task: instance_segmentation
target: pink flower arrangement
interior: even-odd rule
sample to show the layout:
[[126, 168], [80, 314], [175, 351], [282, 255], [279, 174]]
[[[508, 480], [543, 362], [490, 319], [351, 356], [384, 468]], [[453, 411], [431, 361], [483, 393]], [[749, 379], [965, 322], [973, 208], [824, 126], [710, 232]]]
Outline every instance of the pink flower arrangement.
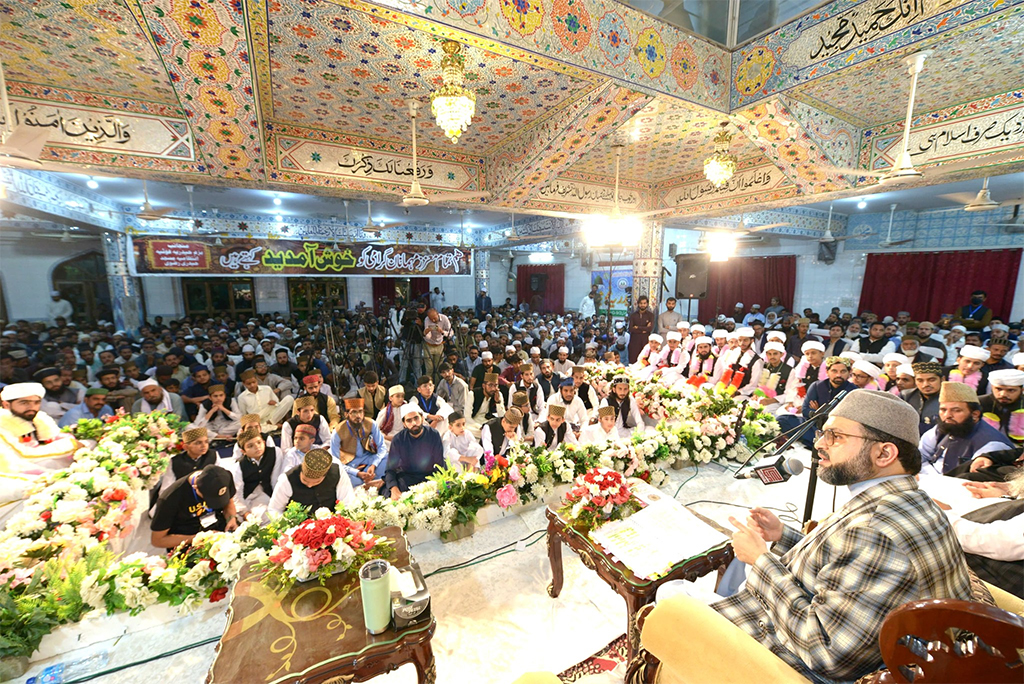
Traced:
[[509, 509], [513, 506], [517, 505], [520, 501], [518, 492], [513, 484], [510, 483], [497, 490], [496, 495], [497, 502], [501, 508]]
[[591, 469], [576, 478], [573, 487], [565, 496], [560, 512], [570, 521], [586, 529], [592, 529], [604, 522], [621, 519], [627, 517], [640, 508], [640, 503], [634, 496], [622, 474], [611, 469], [598, 467]]

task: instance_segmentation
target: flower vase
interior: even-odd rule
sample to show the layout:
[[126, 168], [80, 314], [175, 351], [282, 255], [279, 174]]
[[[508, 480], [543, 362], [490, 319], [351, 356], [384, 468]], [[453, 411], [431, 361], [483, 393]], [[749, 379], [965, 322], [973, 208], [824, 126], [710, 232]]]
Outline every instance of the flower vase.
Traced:
[[453, 542], [473, 535], [475, 531], [475, 523], [471, 522], [453, 525], [450, 531], [441, 534], [441, 539], [443, 543]]
[[0, 659], [0, 681], [9, 681], [20, 677], [29, 669], [30, 661], [28, 656], [5, 656]]
[[672, 470], [681, 470], [685, 468], [689, 460], [682, 458], [676, 458], [671, 465]]

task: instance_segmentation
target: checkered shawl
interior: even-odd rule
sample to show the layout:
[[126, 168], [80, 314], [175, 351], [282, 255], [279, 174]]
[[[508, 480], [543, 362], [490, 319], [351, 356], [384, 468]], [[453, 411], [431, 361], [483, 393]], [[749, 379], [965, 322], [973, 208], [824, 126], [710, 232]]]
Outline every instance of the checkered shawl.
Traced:
[[782, 539], [751, 567], [744, 590], [711, 606], [759, 641], [802, 674], [818, 682], [856, 679], [883, 665], [877, 639], [882, 622], [889, 612], [908, 601], [929, 598], [971, 599], [970, 584], [963, 552], [944, 514], [918, 486], [911, 476], [879, 482], [860, 493], [806, 536], [785, 527]]

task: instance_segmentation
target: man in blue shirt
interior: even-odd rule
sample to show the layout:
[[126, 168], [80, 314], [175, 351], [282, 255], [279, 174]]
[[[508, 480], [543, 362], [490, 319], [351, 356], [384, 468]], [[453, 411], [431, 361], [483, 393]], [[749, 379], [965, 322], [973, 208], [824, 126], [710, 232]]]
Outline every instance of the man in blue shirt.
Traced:
[[384, 487], [382, 493], [396, 500], [411, 487], [424, 481], [438, 467], [445, 468], [444, 450], [440, 434], [431, 427], [424, 425], [422, 409], [414, 402], [402, 407], [402, 421], [405, 428], [396, 435], [392, 442], [388, 456], [388, 463], [384, 478]]
[[57, 424], [62, 428], [74, 425], [81, 419], [91, 419], [114, 415], [113, 410], [106, 404], [107, 388], [91, 388], [86, 391], [83, 402], [67, 411]]
[[981, 419], [981, 406], [975, 390], [965, 383], [943, 382], [939, 395], [939, 422], [921, 437], [919, 448], [921, 454], [923, 471], [983, 481], [1001, 481], [1005, 473], [1000, 472], [1001, 467], [1012, 465], [1017, 455], [1011, 442], [1004, 434]]
[[481, 288], [480, 292], [476, 298], [475, 307], [475, 311], [477, 319], [483, 319], [486, 314], [490, 313], [493, 308], [491, 298], [488, 296], [485, 288]]
[[387, 466], [387, 450], [385, 441], [376, 422], [365, 417], [365, 407], [363, 398], [357, 397], [344, 400], [346, 412], [346, 421], [338, 426], [331, 439], [330, 450], [333, 456], [341, 462], [343, 470], [347, 473], [353, 487], [364, 486], [375, 491], [383, 484], [383, 474]]
[[[834, 399], [842, 391], [850, 392], [858, 388], [848, 380], [851, 364], [850, 360], [843, 357], [834, 356], [826, 359], [825, 363], [828, 375], [826, 379], [815, 382], [809, 387], [805, 396], [802, 408], [802, 419], [792, 415], [782, 415], [777, 418], [781, 429], [784, 433], [794, 428], [803, 420], [808, 420], [814, 412]], [[801, 441], [813, 450], [815, 430], [810, 429], [802, 436]], [[818, 419], [823, 422], [827, 415]]]

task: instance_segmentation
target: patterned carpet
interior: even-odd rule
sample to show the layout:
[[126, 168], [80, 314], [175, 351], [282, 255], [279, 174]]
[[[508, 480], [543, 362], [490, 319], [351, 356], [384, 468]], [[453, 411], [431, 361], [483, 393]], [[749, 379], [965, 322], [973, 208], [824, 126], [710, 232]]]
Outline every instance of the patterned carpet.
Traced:
[[620, 664], [627, 661], [627, 641], [625, 635], [621, 635], [597, 653], [559, 674], [559, 679], [564, 683], [575, 682], [584, 676], [598, 674], [612, 671]]

